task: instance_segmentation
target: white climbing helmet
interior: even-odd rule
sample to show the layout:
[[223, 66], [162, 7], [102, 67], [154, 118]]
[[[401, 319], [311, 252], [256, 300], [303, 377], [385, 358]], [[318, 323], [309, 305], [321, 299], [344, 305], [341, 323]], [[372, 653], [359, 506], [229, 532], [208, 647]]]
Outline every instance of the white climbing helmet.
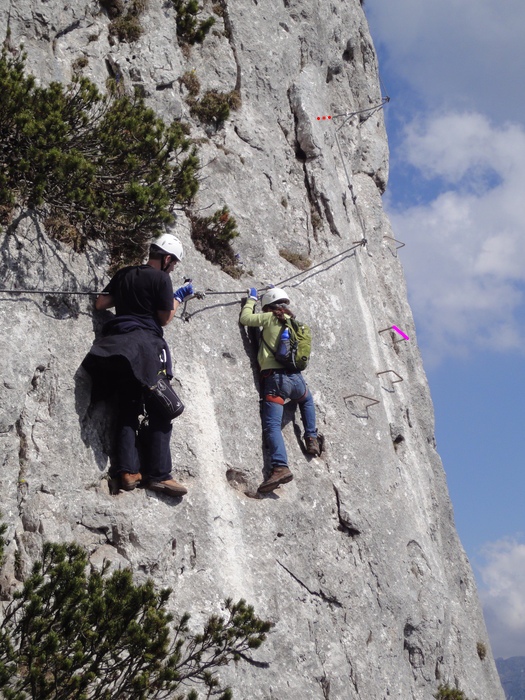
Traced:
[[183, 246], [179, 239], [170, 233], [165, 233], [152, 241], [152, 245], [156, 246], [167, 254], [173, 255], [180, 262], [184, 258]]
[[265, 306], [273, 304], [280, 302], [281, 303], [289, 304], [290, 302], [289, 298], [287, 294], [283, 289], [276, 287], [272, 287], [266, 291], [261, 300], [261, 305], [264, 310]]

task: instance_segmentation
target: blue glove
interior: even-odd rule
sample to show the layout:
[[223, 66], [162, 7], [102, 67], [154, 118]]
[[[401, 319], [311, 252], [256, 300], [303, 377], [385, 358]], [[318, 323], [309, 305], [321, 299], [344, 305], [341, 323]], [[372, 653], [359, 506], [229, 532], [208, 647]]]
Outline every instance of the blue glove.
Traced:
[[174, 298], [181, 304], [188, 296], [194, 295], [194, 290], [191, 282], [176, 290], [174, 294]]
[[255, 299], [253, 300], [257, 301], [258, 297], [256, 288], [249, 288], [247, 291], [247, 293], [250, 299]]

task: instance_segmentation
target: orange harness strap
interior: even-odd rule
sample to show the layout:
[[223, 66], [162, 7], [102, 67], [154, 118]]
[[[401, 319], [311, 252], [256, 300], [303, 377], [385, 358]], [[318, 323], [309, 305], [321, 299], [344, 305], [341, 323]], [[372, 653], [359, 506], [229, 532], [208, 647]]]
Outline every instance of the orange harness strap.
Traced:
[[265, 400], [276, 403], [282, 405], [284, 405], [284, 399], [279, 396], [271, 395], [265, 395]]

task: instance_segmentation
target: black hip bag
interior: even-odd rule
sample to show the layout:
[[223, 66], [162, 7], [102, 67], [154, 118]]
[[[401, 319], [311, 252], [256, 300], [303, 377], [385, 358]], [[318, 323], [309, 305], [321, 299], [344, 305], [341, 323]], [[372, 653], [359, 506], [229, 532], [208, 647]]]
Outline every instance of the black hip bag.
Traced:
[[174, 390], [165, 376], [159, 376], [156, 383], [152, 386], [146, 387], [148, 399], [151, 402], [158, 408], [161, 413], [171, 420], [181, 415], [184, 410], [184, 405]]

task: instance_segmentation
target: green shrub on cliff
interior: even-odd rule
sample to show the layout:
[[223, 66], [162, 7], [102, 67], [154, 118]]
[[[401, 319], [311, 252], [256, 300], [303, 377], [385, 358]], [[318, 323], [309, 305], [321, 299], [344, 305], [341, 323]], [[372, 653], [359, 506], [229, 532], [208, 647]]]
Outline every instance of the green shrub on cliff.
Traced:
[[217, 129], [229, 118], [231, 109], [238, 110], [241, 105], [241, 99], [238, 91], [234, 90], [226, 93], [220, 92], [216, 90], [207, 90], [199, 100], [191, 97], [186, 100], [190, 106], [190, 113], [204, 123], [212, 125]]
[[235, 253], [231, 246], [231, 241], [239, 235], [235, 218], [231, 216], [227, 207], [223, 207], [207, 218], [190, 214], [191, 227], [191, 236], [195, 246], [211, 262], [217, 264], [232, 277], [238, 278], [242, 275], [242, 270], [238, 263]]
[[447, 685], [440, 685], [437, 693], [433, 696], [438, 700], [469, 700], [462, 690], [450, 687], [447, 683]]
[[199, 165], [196, 148], [188, 137], [188, 129], [178, 121], [167, 126], [139, 97], [103, 96], [87, 78], [78, 77], [68, 86], [53, 82], [47, 87], [38, 87], [33, 77], [24, 73], [24, 56], [12, 57], [4, 49], [0, 59], [0, 209], [5, 218], [15, 203], [32, 208], [45, 205], [52, 235], [65, 236], [79, 249], [90, 239], [102, 239], [107, 242], [115, 263], [132, 262], [141, 258], [149, 237], [172, 219], [173, 208], [190, 203], [198, 189], [197, 173]]
[[106, 12], [111, 21], [109, 25], [109, 37], [117, 37], [119, 41], [131, 43], [138, 40], [144, 31], [140, 19], [141, 15], [145, 12], [148, 6], [148, 0], [112, 0], [99, 0], [100, 5]]
[[118, 570], [108, 576], [105, 572], [86, 572], [89, 563], [85, 550], [73, 543], [61, 545], [45, 543], [41, 558], [19, 591], [15, 592], [7, 606], [0, 628], [0, 693], [8, 700], [74, 700], [101, 699], [138, 700], [169, 697], [173, 700], [197, 700], [199, 696], [193, 685], [205, 687], [205, 697], [220, 696], [219, 700], [232, 698], [231, 690], [222, 686], [216, 674], [218, 668], [240, 658], [250, 659], [249, 654], [263, 643], [272, 624], [259, 619], [243, 600], [235, 604], [226, 600], [226, 617], [211, 616], [200, 635], [189, 632], [187, 613], [175, 626], [171, 626], [172, 615], [165, 611], [170, 592], [167, 588], [157, 593], [151, 581], [141, 585], [133, 584], [131, 570]]
[[197, 16], [201, 10], [199, 6], [198, 0], [170, 0], [177, 13], [177, 34], [180, 40], [188, 44], [202, 43], [207, 34], [216, 21], [212, 16], [204, 20], [199, 20]]

